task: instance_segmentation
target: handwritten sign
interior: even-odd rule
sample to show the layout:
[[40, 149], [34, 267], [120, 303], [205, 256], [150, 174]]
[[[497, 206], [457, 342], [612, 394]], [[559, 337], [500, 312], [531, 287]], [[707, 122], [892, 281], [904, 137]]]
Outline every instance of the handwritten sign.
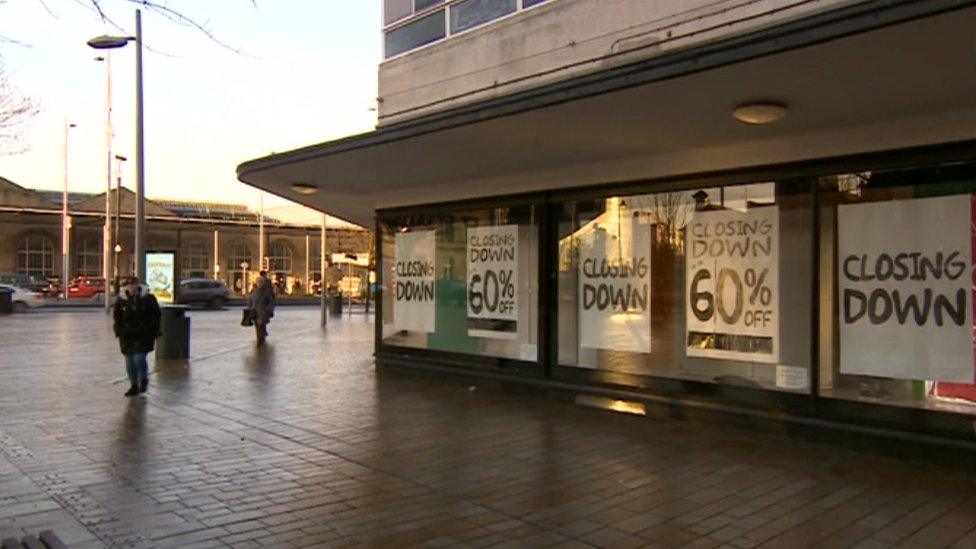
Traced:
[[649, 353], [651, 345], [651, 326], [650, 322], [651, 290], [650, 226], [632, 219], [611, 236], [605, 230], [598, 230], [580, 241], [578, 274], [579, 284], [579, 307], [580, 345], [584, 347], [644, 353]]
[[418, 231], [395, 234], [394, 308], [394, 327], [398, 330], [406, 330], [433, 333], [435, 328], [435, 231]]
[[518, 280], [518, 225], [506, 225], [493, 227], [472, 227], [467, 230], [467, 305], [468, 335], [475, 337], [514, 339], [517, 335], [518, 304], [517, 300]]
[[686, 231], [686, 352], [688, 356], [769, 363], [777, 363], [779, 359], [779, 281], [778, 272], [779, 238], [778, 208], [772, 206], [751, 209], [747, 212], [728, 210], [696, 212]]
[[837, 264], [840, 298], [840, 372], [914, 380], [927, 380], [974, 383], [972, 268], [970, 227], [972, 216], [972, 199], [968, 194], [945, 197], [838, 206], [838, 251]]

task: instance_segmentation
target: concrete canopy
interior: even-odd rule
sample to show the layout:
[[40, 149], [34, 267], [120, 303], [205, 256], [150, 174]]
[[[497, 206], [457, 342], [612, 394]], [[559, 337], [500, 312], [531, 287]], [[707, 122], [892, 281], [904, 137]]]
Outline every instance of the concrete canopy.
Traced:
[[[377, 131], [246, 162], [236, 169], [240, 181], [362, 225], [369, 225], [375, 209], [721, 170], [976, 139], [976, 2], [876, 2], [864, 3], [667, 56], [383, 128]], [[767, 126], [746, 126], [729, 115], [739, 103], [774, 99], [789, 107], [787, 118]], [[318, 193], [304, 196], [291, 190], [294, 183], [316, 184]]]

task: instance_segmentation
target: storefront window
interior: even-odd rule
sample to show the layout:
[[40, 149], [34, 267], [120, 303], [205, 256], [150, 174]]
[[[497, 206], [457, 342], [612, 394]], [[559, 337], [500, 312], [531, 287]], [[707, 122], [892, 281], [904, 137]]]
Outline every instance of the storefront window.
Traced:
[[535, 206], [527, 205], [466, 211], [459, 213], [392, 218], [382, 224], [382, 260], [380, 271], [382, 285], [383, 341], [390, 345], [478, 355], [535, 362], [538, 355], [538, 225]]
[[559, 225], [558, 286], [558, 357], [561, 366], [627, 375], [677, 378], [701, 382], [809, 393], [812, 216], [808, 181], [765, 183], [615, 197], [564, 203]]
[[820, 367], [820, 395], [839, 399], [976, 414], [976, 360], [974, 356], [974, 258], [976, 254], [976, 201], [976, 163], [907, 170], [852, 173], [821, 178]]

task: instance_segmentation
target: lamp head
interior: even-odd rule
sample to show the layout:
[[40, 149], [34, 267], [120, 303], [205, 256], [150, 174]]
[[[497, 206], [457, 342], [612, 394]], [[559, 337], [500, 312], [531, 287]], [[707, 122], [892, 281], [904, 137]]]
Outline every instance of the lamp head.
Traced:
[[134, 37], [116, 36], [103, 35], [90, 39], [87, 43], [89, 46], [95, 49], [112, 49], [124, 47], [129, 41], [134, 40]]

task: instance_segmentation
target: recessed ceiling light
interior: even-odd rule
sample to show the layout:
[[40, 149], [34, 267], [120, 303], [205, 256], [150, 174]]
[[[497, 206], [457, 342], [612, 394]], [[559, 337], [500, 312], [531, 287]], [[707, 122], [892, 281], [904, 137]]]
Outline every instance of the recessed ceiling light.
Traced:
[[299, 194], [306, 195], [310, 195], [314, 194], [318, 192], [318, 188], [315, 184], [301, 183], [293, 183], [291, 186], [292, 190]]
[[774, 102], [754, 102], [741, 105], [735, 108], [732, 113], [732, 116], [739, 121], [747, 124], [756, 125], [766, 124], [774, 122], [784, 118], [787, 114], [787, 108], [785, 104]]

